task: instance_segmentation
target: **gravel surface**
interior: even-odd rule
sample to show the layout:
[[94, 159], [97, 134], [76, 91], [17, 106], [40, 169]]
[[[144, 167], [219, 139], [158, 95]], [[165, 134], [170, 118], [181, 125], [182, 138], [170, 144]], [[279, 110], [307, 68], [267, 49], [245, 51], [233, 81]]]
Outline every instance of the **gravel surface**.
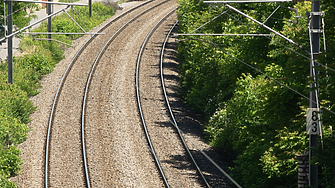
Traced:
[[202, 151], [212, 159], [217, 165], [221, 167], [224, 171], [229, 172], [227, 164], [222, 161], [222, 156], [220, 157], [218, 153], [210, 146], [206, 142], [204, 138], [203, 129], [204, 124], [201, 119], [198, 115], [193, 113], [188, 107], [184, 105], [183, 101], [178, 97], [178, 91], [180, 86], [179, 77], [177, 54], [176, 47], [177, 49], [177, 41], [173, 38], [169, 38], [165, 50], [163, 65], [164, 80], [169, 101], [173, 112], [179, 127], [184, 134], [183, 135], [191, 151], [194, 158], [204, 174], [211, 187], [219, 187], [230, 188], [235, 186], [231, 185], [230, 180], [224, 176], [224, 174], [213, 165], [201, 152]]
[[[159, 19], [176, 7], [176, 1], [170, 1], [152, 10], [150, 14], [145, 14], [131, 23], [110, 45], [100, 60], [91, 83], [85, 117], [85, 136], [91, 187], [165, 187], [149, 150], [138, 114], [134, 82], [136, 61], [139, 48], [147, 34]], [[82, 95], [86, 82], [88, 73], [99, 51], [106, 40], [107, 35], [113, 34], [119, 27], [136, 14], [144, 10], [140, 9], [113, 24], [105, 31], [106, 35], [101, 35], [89, 46], [85, 50], [71, 70], [64, 85], [58, 102], [52, 130], [49, 169], [49, 187], [85, 187], [83, 171], [80, 137], [80, 122]], [[203, 184], [191, 163], [172, 126], [162, 114], [167, 114], [159, 79], [159, 54], [164, 36], [177, 18], [173, 15], [167, 19], [151, 38], [141, 62], [140, 87], [147, 97], [141, 94], [145, 117], [148, 124], [149, 133], [152, 138], [156, 152], [164, 166], [171, 187], [202, 187]], [[77, 51], [90, 36], [84, 36], [74, 42], [73, 47], [67, 50], [65, 59], [58, 64], [54, 71], [42, 80], [43, 91], [31, 99], [39, 109], [31, 116], [32, 121], [29, 125], [32, 129], [27, 140], [19, 146], [22, 152], [21, 156], [24, 163], [20, 174], [12, 179], [18, 183], [19, 187], [44, 187], [44, 155], [46, 131], [55, 91], [65, 70]], [[179, 125], [186, 134], [187, 140], [191, 140], [209, 155], [215, 158], [216, 154], [201, 138], [202, 125], [197, 116], [193, 115], [182, 103], [177, 97], [178, 83], [178, 72], [176, 68], [175, 45], [174, 41], [170, 41], [165, 66], [167, 90]], [[213, 187], [229, 187], [222, 174], [200, 155], [196, 148], [192, 148], [200, 164]], [[142, 2], [136, 2], [122, 4], [123, 11]], [[161, 111], [154, 107], [151, 102], [155, 103]], [[96, 27], [92, 32], [98, 31]], [[224, 164], [218, 163], [224, 168]]]
[[143, 93], [141, 93], [141, 103], [144, 117], [148, 130], [150, 136], [158, 157], [165, 168], [165, 173], [171, 187], [203, 187], [201, 180], [197, 174], [196, 170], [194, 169], [178, 135], [172, 124], [168, 120], [168, 112], [165, 103], [160, 78], [160, 71], [159, 67], [161, 47], [166, 35], [170, 28], [177, 19], [175, 14], [165, 20], [150, 38], [143, 53], [140, 64], [139, 73], [139, 86]]

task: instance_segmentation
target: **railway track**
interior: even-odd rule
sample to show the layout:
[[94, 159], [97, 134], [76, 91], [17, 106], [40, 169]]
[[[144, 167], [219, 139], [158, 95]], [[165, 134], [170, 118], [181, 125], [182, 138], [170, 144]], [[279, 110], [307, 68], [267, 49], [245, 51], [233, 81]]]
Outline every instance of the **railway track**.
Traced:
[[[177, 135], [178, 135], [182, 145], [186, 149], [185, 156], [189, 156], [189, 158], [183, 162], [188, 163], [187, 160], [191, 161], [196, 169], [196, 173], [198, 173], [199, 177], [203, 182], [202, 182], [206, 187], [210, 187], [210, 186], [200, 169], [190, 151], [179, 129], [176, 121], [174, 117], [168, 100], [164, 83], [163, 72], [163, 64], [164, 48], [166, 44], [168, 38], [170, 34], [176, 25], [177, 21], [171, 28], [167, 34], [165, 39], [163, 42], [162, 48], [160, 56], [160, 61], [156, 58], [151, 57], [150, 59], [154, 59], [159, 65], [160, 77], [162, 89], [164, 96], [168, 112], [172, 120], [163, 113], [161, 115], [166, 117], [167, 120], [171, 122], [171, 123], [175, 128]], [[163, 22], [165, 18], [169, 16], [174, 10], [167, 15], [155, 25], [147, 36], [143, 43], [138, 56], [136, 70], [136, 89], [137, 101], [143, 127], [149, 144], [156, 161], [160, 166], [160, 162], [155, 153], [153, 145], [151, 141], [146, 123], [142, 109], [141, 98], [147, 100], [151, 97], [148, 97], [142, 90], [140, 93], [139, 80], [139, 70], [141, 59], [143, 55], [145, 50], [144, 50], [150, 38], [153, 33], [159, 26]], [[177, 182], [175, 177], [170, 173], [171, 177], [169, 181], [176, 185], [174, 187], [178, 186], [179, 187], [185, 187], [185, 185], [181, 186], [183, 184]], [[162, 175], [167, 187], [171, 187], [170, 186], [164, 174], [163, 169], [159, 166]], [[164, 110], [161, 109], [155, 104], [150, 99], [151, 107], [155, 107], [158, 112]], [[175, 150], [173, 148], [169, 149], [163, 148], [163, 150], [171, 151]], [[171, 132], [171, 127], [168, 127], [167, 130]], [[152, 71], [153, 77], [154, 77], [155, 73], [156, 72]], [[148, 49], [153, 49], [156, 47], [152, 47]], [[165, 167], [166, 171], [168, 169], [169, 167]], [[146, 97], [140, 97], [142, 93], [142, 95]], [[156, 100], [153, 97], [152, 100]], [[151, 86], [151, 84], [147, 84]], [[168, 156], [164, 156], [165, 158]], [[164, 164], [168, 166], [170, 165]], [[174, 170], [170, 170], [173, 172]], [[178, 176], [177, 174], [174, 176]]]
[[[168, 93], [178, 121], [188, 144], [191, 138], [200, 148], [190, 147], [191, 151], [204, 170], [205, 176], [214, 187], [228, 187], [220, 172], [214, 172], [212, 167], [205, 160], [198, 151], [209, 151], [210, 147], [201, 140], [197, 140], [201, 134], [194, 134], [196, 118], [191, 118], [185, 109], [176, 104], [177, 98], [174, 93], [178, 87], [176, 67], [177, 62], [173, 53], [175, 42], [170, 42], [170, 47], [165, 58], [165, 69], [167, 85], [167, 92], [162, 92], [159, 66], [162, 44], [166, 35], [177, 18], [175, 14], [170, 15], [162, 21], [148, 39], [143, 51], [139, 67], [139, 82], [140, 100], [147, 128], [163, 172], [158, 169], [152, 154], [152, 150], [147, 142], [139, 114], [135, 83], [136, 73], [135, 73], [139, 50], [152, 27], [177, 6], [175, 1], [148, 1], [115, 18], [100, 29], [94, 29], [94, 32], [103, 32], [107, 35], [84, 36], [85, 40], [74, 41], [85, 45], [74, 45], [73, 52], [67, 52], [66, 59], [58, 64], [54, 71], [42, 80], [43, 90], [38, 96], [31, 98], [39, 108], [33, 115], [31, 125], [32, 129], [26, 142], [21, 145], [23, 164], [21, 174], [13, 179], [17, 181], [19, 187], [198, 187], [205, 187], [206, 184], [194, 164], [178, 135], [179, 130], [175, 120], [168, 120], [168, 116], [173, 116], [167, 108], [163, 93]], [[202, 132], [201, 124], [198, 124], [198, 131]], [[162, 173], [166, 176], [166, 184], [163, 180]], [[42, 139], [47, 134], [48, 142]]]
[[[93, 36], [77, 53], [68, 67], [59, 86], [56, 94], [51, 112], [47, 134], [45, 161], [45, 187], [68, 187], [72, 186], [79, 187], [90, 187], [89, 168], [86, 161], [85, 136], [85, 124], [86, 94], [88, 90], [90, 78], [94, 70], [95, 65], [101, 59], [100, 55], [94, 58], [94, 54], [102, 54], [106, 49], [102, 47], [101, 42], [107, 39], [99, 36]], [[138, 14], [123, 25], [128, 25], [136, 18], [154, 8], [159, 9], [168, 1], [158, 2], [149, 1], [118, 17], [104, 26], [102, 30], [107, 33], [113, 33], [114, 28], [110, 29], [112, 22], [125, 22], [120, 19], [129, 20], [129, 13]], [[80, 153], [78, 145], [81, 139], [82, 150]], [[123, 26], [115, 33], [119, 33], [125, 26]], [[90, 75], [85, 85], [84, 80]], [[82, 110], [78, 110], [78, 106], [82, 106]], [[73, 126], [81, 124], [81, 127]], [[81, 134], [78, 134], [78, 130], [81, 130]], [[84, 98], [80, 97], [85, 93]], [[93, 54], [86, 52], [95, 52]], [[83, 92], [83, 88], [85, 88], [85, 92]], [[146, 9], [144, 11], [139, 9]], [[88, 70], [92, 67], [91, 71]], [[117, 35], [113, 35], [112, 38]]]
[[177, 19], [174, 13], [177, 6], [176, 1], [172, 0], [147, 1], [117, 17], [103, 26], [98, 32], [103, 32], [107, 35], [94, 35], [84, 44], [71, 61], [60, 82], [53, 103], [50, 115], [45, 150], [44, 187], [50, 187], [196, 187], [211, 187], [197, 164], [180, 131], [171, 109], [164, 86], [162, 67], [164, 47], [171, 31], [171, 27]]
[[[85, 132], [87, 126], [84, 122], [90, 122], [90, 118], [85, 114], [87, 106], [86, 102], [89, 97], [89, 90], [93, 74], [97, 65], [103, 60], [103, 56], [116, 37], [135, 20], [141, 21], [139, 18], [151, 19], [150, 15], [146, 17], [142, 16], [150, 10], [156, 9], [161, 12], [161, 7], [169, 1], [162, 1], [139, 13], [128, 21], [115, 32], [106, 43], [106, 46], [101, 45], [106, 39], [99, 39], [98, 36], [93, 36], [77, 53], [68, 67], [59, 85], [53, 104], [49, 121], [45, 153], [45, 187], [68, 187], [72, 186], [79, 187], [91, 187], [91, 182], [100, 182], [99, 187], [114, 186], [117, 184], [127, 185], [127, 183], [115, 181], [106, 182], [109, 178], [106, 176], [121, 176], [114, 172], [110, 173], [110, 170], [104, 172], [105, 178], [97, 178], [102, 176], [97, 171], [96, 165], [88, 165], [87, 161], [93, 161], [88, 164], [94, 164], [96, 152], [91, 150], [91, 159], [86, 153]], [[126, 14], [123, 14], [107, 24], [98, 32], [114, 33], [106, 28], [111, 25], [111, 23], [123, 18]], [[110, 169], [114, 169], [115, 160], [106, 160], [106, 155], [99, 165], [106, 169], [106, 162], [110, 165]], [[166, 179], [163, 171], [159, 164], [158, 158], [154, 156], [157, 166], [161, 169], [160, 173], [166, 187], [170, 187]], [[146, 2], [128, 12], [134, 11], [150, 3]], [[147, 172], [152, 174], [152, 166], [146, 164]], [[90, 176], [94, 176], [92, 172], [96, 173], [97, 180], [90, 180]], [[146, 181], [141, 180], [138, 182], [134, 181], [137, 186]], [[157, 180], [151, 180], [150, 185], [157, 184]], [[81, 140], [81, 153], [78, 145], [78, 140]], [[98, 81], [100, 85], [104, 88], [103, 82]], [[103, 152], [104, 153], [115, 153], [115, 151]], [[107, 60], [112, 58], [109, 53]], [[93, 106], [100, 103], [92, 102]], [[150, 151], [154, 154], [152, 145]], [[109, 143], [103, 147], [111, 146]], [[116, 142], [109, 139], [110, 143]], [[88, 77], [85, 85], [85, 77]], [[78, 106], [82, 107], [80, 112]], [[170, 174], [170, 179], [174, 178]], [[124, 36], [119, 38], [125, 39]], [[95, 52], [92, 54], [87, 52]], [[95, 57], [95, 61], [91, 60]], [[76, 125], [80, 124], [80, 128]], [[83, 93], [84, 97], [81, 97]]]

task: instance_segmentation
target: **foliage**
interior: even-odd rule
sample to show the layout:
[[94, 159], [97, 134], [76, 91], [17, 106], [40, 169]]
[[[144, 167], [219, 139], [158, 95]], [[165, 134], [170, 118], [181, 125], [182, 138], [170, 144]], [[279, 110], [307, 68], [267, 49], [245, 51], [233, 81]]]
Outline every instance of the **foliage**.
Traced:
[[[324, 187], [329, 188], [335, 186], [335, 181], [334, 177], [335, 173], [335, 165], [334, 161], [335, 147], [334, 149], [335, 144], [334, 127], [335, 121], [334, 117], [335, 105], [335, 72], [322, 66], [318, 69], [320, 71], [319, 76], [320, 101], [324, 108], [322, 117], [324, 130], [323, 141], [320, 140], [318, 151], [318, 155], [316, 161], [323, 170], [319, 170], [319, 179], [320, 187]], [[325, 13], [325, 19], [324, 17], [325, 27], [326, 44], [327, 48], [324, 52], [319, 55], [318, 59], [321, 64], [326, 65], [334, 70], [335, 70], [335, 36], [335, 8], [335, 2], [330, 0], [325, 0], [321, 2], [323, 3], [322, 9]], [[321, 39], [321, 47], [323, 45], [322, 38]]]
[[[7, 72], [1, 71], [0, 74], [0, 102], [1, 106], [0, 113], [0, 183], [1, 187], [15, 187], [15, 183], [10, 182], [9, 178], [19, 173], [20, 167], [22, 162], [19, 156], [20, 150], [16, 146], [24, 141], [27, 137], [28, 128], [26, 124], [30, 121], [29, 116], [34, 110], [32, 103], [28, 98], [26, 91], [21, 90], [19, 86], [7, 84], [7, 77], [3, 75]], [[31, 80], [26, 80], [27, 83]]]
[[[285, 187], [294, 186], [297, 173], [295, 157], [295, 153], [305, 149], [306, 136], [301, 125], [304, 119], [299, 113], [299, 109], [285, 109], [284, 106], [295, 104], [298, 100], [297, 96], [291, 94], [283, 87], [278, 86], [274, 81], [268, 80], [265, 76], [261, 75], [254, 78], [250, 75], [245, 75], [237, 81], [237, 86], [234, 96], [223, 105], [225, 107], [213, 115], [205, 131], [209, 137], [212, 145], [218, 149], [225, 150], [225, 154], [232, 153], [236, 154], [231, 158], [236, 158], [234, 162], [235, 166], [232, 171], [239, 180], [249, 187], [272, 187], [275, 185], [284, 185], [277, 183], [284, 182], [288, 183]], [[271, 65], [267, 67], [267, 71], [274, 71], [280, 74], [280, 67]], [[289, 126], [286, 122], [294, 120], [298, 123]], [[281, 100], [281, 104], [276, 103]]]
[[[218, 36], [214, 37], [204, 36], [195, 36], [190, 40], [186, 39], [178, 44], [178, 59], [180, 60], [181, 80], [181, 95], [185, 99], [187, 104], [191, 105], [193, 109], [201, 114], [206, 120], [214, 113], [220, 103], [227, 100], [232, 96], [237, 79], [244, 72], [248, 72], [252, 74], [257, 74], [256, 72], [242, 64], [237, 60], [210, 45], [204, 43], [196, 40], [212, 41], [217, 44], [224, 50], [236, 57], [242, 59], [248, 59], [252, 65], [257, 65], [259, 69], [263, 69], [269, 63], [267, 53], [270, 49], [269, 45], [270, 41], [266, 38], [242, 36], [235, 37], [227, 36]], [[220, 16], [213, 21], [203, 27], [197, 32], [206, 33], [254, 33], [255, 30], [265, 33], [264, 29], [258, 27], [251, 21], [224, 7], [219, 7], [216, 9], [208, 8], [208, 6], [197, 1], [189, 1], [185, 0], [179, 2], [178, 16], [180, 21], [180, 33], [190, 33], [217, 15], [227, 10], [227, 15]], [[276, 28], [282, 28], [283, 24], [272, 22], [269, 24]], [[263, 11], [264, 7], [259, 4], [255, 4], [253, 8], [257, 8]], [[254, 11], [250, 11], [255, 17], [261, 17]], [[288, 12], [284, 10], [281, 16], [286, 17]], [[273, 8], [276, 5], [272, 3], [266, 10]], [[180, 37], [181, 41], [184, 38]]]
[[17, 187], [15, 182], [12, 182], [8, 180], [11, 177], [7, 175], [2, 171], [0, 171], [0, 187], [5, 188], [15, 188]]
[[[88, 7], [81, 7], [83, 6], [74, 7], [74, 10], [67, 11], [69, 15], [71, 15], [81, 26], [86, 31], [90, 30], [97, 25], [98, 25], [108, 18], [114, 14], [115, 10], [110, 6], [106, 7], [102, 3], [96, 2], [92, 4], [92, 16], [90, 19], [89, 16]], [[40, 53], [47, 57], [48, 59], [50, 58], [53, 63], [58, 62], [65, 57], [63, 57], [64, 49], [68, 46], [57, 42], [41, 41], [40, 40], [34, 41], [32, 37], [25, 37], [21, 40], [20, 49], [24, 51], [37, 54]], [[52, 31], [62, 33], [83, 33], [80, 27], [75, 24], [64, 12], [63, 14], [56, 16], [52, 18]], [[73, 39], [76, 39], [82, 36], [78, 34], [74, 35], [70, 34], [64, 35], [52, 35], [53, 40], [54, 39], [71, 45]], [[32, 32], [47, 32], [47, 22], [42, 22], [41, 26]], [[37, 39], [42, 38], [47, 38], [47, 35], [37, 35], [35, 38]]]
[[319, 182], [319, 187], [332, 188], [335, 183], [334, 174], [335, 176], [335, 163], [334, 159], [335, 151], [334, 144], [335, 146], [335, 137], [330, 135], [324, 136], [323, 143], [319, 143], [319, 147], [317, 151], [318, 153], [316, 160], [318, 165], [322, 168], [321, 173], [322, 173], [319, 177], [320, 181]]
[[[33, 3], [16, 2], [12, 2], [13, 12], [13, 18], [12, 16], [13, 22], [13, 30], [18, 30], [24, 27], [29, 25], [30, 21], [34, 18], [36, 18], [36, 15], [33, 15], [32, 13], [39, 8], [37, 4]], [[5, 15], [7, 18], [7, 4], [4, 8], [4, 4], [2, 3], [0, 3], [0, 10], [4, 10], [5, 8]], [[0, 24], [4, 26], [4, 22], [3, 15], [1, 15]], [[7, 21], [6, 24], [7, 26]]]
[[[297, 164], [296, 155], [307, 150], [307, 138], [305, 130], [305, 116], [309, 101], [305, 99], [310, 91], [309, 84], [313, 82], [313, 78], [309, 77], [309, 56], [310, 42], [304, 13], [310, 10], [311, 2], [296, 3], [286, 3], [266, 21], [266, 25], [279, 32], [296, 43], [295, 45], [278, 36], [271, 37], [223, 36], [179, 36], [178, 51], [179, 66], [181, 81], [181, 89], [180, 94], [188, 105], [203, 116], [207, 123], [205, 132], [211, 145], [221, 152], [221, 158], [233, 160], [231, 167], [233, 177], [245, 187], [297, 187]], [[178, 16], [180, 33], [270, 33], [263, 28], [222, 5], [209, 6], [198, 1], [188, 0], [179, 0]], [[333, 1], [322, 1], [325, 13], [327, 53], [323, 53], [318, 57], [318, 61], [334, 69], [335, 47], [334, 43], [335, 13], [335, 5]], [[334, 79], [334, 72], [324, 67], [319, 67], [320, 100], [322, 106], [334, 111]], [[329, 134], [324, 135], [324, 144], [328, 145], [327, 149], [322, 150], [315, 161], [332, 170], [327, 175], [322, 170], [320, 184], [328, 186], [335, 185], [329, 178], [333, 176], [334, 168], [332, 151], [333, 139]], [[264, 21], [268, 16], [279, 4], [273, 3], [233, 4], [232, 6], [257, 19]], [[334, 123], [333, 114], [325, 109], [322, 117], [326, 130], [330, 129]], [[302, 17], [297, 22], [295, 12], [291, 12], [283, 7], [294, 7]], [[247, 67], [242, 61], [255, 68]], [[222, 16], [212, 19], [222, 13]], [[207, 43], [216, 43], [213, 46]], [[327, 177], [329, 183], [325, 183]]]
[[[55, 63], [50, 62], [43, 54], [34, 53], [36, 54], [29, 54], [18, 57], [14, 57], [13, 60], [13, 77], [14, 81], [12, 81], [29, 95], [27, 96], [32, 96], [37, 94], [38, 93], [39, 83], [39, 79], [41, 79], [43, 75], [47, 74], [51, 72], [55, 66]], [[2, 73], [6, 73], [8, 69], [8, 68], [7, 64], [1, 64], [0, 69]], [[3, 78], [4, 82], [6, 74], [2, 74]], [[23, 101], [24, 104], [27, 101]]]

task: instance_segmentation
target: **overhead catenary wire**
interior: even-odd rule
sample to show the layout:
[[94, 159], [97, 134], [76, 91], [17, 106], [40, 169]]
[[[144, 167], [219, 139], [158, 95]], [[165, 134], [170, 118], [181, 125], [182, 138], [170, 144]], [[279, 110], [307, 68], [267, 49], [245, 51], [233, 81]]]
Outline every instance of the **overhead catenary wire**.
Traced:
[[51, 4], [56, 4], [61, 5], [74, 6], [72, 5], [79, 6], [88, 6], [88, 4], [72, 3], [55, 2], [51, 1], [41, 1], [25, 0], [9, 0], [7, 1], [15, 2], [19, 2], [32, 3], [36, 3]]
[[21, 10], [26, 8], [29, 4], [23, 5], [25, 6], [19, 9], [14, 11], [6, 16], [6, 15], [5, 11], [6, 13], [5, 3], [4, 1], [4, 17], [3, 15], [4, 19], [7, 19], [8, 16], [12, 15]]
[[[73, 19], [64, 9], [64, 12], [73, 22], [74, 23], [85, 33], [87, 32]], [[73, 8], [73, 7], [72, 6], [72, 8]], [[73, 25], [73, 27], [74, 27], [74, 26]]]
[[[321, 20], [322, 22], [322, 28], [323, 40], [323, 44], [325, 55], [327, 51], [326, 39], [325, 30], [325, 24], [323, 16]], [[326, 88], [327, 96], [328, 100], [330, 100], [330, 94], [328, 88], [329, 82], [328, 67], [326, 67], [326, 80], [327, 78], [326, 82], [327, 80], [326, 86], [327, 84]], [[333, 127], [331, 124], [330, 128], [331, 130], [330, 129], [331, 133], [331, 138], [333, 135]], [[330, 102], [328, 105], [328, 108], [331, 108]], [[327, 62], [326, 65], [328, 65]], [[325, 57], [327, 56], [326, 54]]]
[[0, 39], [0, 41], [2, 41], [6, 40], [6, 39], [16, 35], [16, 34], [20, 33], [29, 28], [49, 18], [50, 17], [51, 17], [63, 11], [64, 10], [69, 8], [69, 6], [66, 7], [60, 10], [45, 17], [38, 21], [31, 24], [30, 25], [23, 28], [18, 31], [15, 32], [9, 35], [5, 36], [5, 37]]
[[200, 33], [194, 34], [195, 33], [191, 34], [174, 34], [174, 36], [261, 36], [259, 37], [268, 36], [274, 36], [274, 34], [228, 34], [230, 33], [226, 34], [228, 33], [222, 34], [206, 34]]
[[258, 24], [263, 27], [272, 32], [278, 36], [284, 39], [290, 43], [301, 49], [303, 49], [302, 46], [301, 46], [295, 42], [291, 39], [290, 39], [278, 32], [262, 23], [246, 14], [235, 8], [227, 4], [224, 4], [224, 5], [238, 13], [247, 18]]
[[280, 8], [283, 3], [282, 1], [281, 4], [272, 12], [268, 18], [264, 21], [263, 22], [262, 24], [265, 24], [266, 21], [271, 18], [274, 13]]
[[[275, 40], [274, 39], [264, 35], [265, 37], [274, 42], [291, 51], [309, 60], [310, 58], [294, 50]], [[244, 23], [235, 17], [228, 13], [226, 12], [228, 11], [223, 11], [223, 12], [237, 21], [251, 29], [253, 29], [250, 26]], [[335, 72], [335, 70], [320, 63], [318, 63], [324, 67], [326, 67]], [[301, 50], [304, 50], [308, 55], [310, 52], [304, 49]], [[258, 32], [260, 31], [255, 30], [257, 33], [262, 34], [262, 33]], [[195, 31], [194, 29], [193, 33]], [[177, 34], [180, 35], [182, 34]], [[186, 35], [188, 34], [183, 34]], [[196, 30], [198, 30], [197, 28]]]

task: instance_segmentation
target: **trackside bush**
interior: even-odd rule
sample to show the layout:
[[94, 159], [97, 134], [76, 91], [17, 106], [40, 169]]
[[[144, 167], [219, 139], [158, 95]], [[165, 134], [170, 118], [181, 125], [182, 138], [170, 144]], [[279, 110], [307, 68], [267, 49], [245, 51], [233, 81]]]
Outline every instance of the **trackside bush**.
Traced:
[[[181, 81], [181, 88], [180, 95], [188, 105], [202, 116], [207, 123], [205, 130], [208, 140], [221, 154], [220, 158], [230, 160], [231, 175], [244, 187], [280, 188], [297, 187], [297, 162], [296, 155], [308, 150], [308, 137], [306, 133], [306, 109], [309, 105], [308, 97], [311, 90], [308, 85], [316, 81], [310, 76], [309, 57], [310, 42], [306, 23], [303, 18], [294, 23], [296, 16], [294, 12], [281, 9], [273, 14], [273, 18], [266, 19], [269, 14], [279, 5], [275, 3], [250, 3], [246, 4], [234, 4], [234, 7], [258, 20], [267, 20], [265, 24], [297, 43], [299, 47], [293, 45], [283, 38], [276, 36], [270, 38], [266, 37], [226, 36], [178, 36], [178, 56]], [[271, 33], [253, 22], [222, 5], [209, 6], [200, 1], [188, 0], [179, 0], [178, 16], [180, 33], [201, 33], [205, 34], [220, 33], [234, 34], [247, 33]], [[334, 71], [323, 66], [317, 68], [320, 72], [318, 77], [319, 89], [319, 102], [324, 108], [322, 117], [324, 129], [323, 141], [319, 143], [318, 156], [310, 162], [320, 164], [319, 177], [319, 185], [323, 187], [334, 187], [334, 171], [334, 137], [331, 133], [334, 123], [335, 100]], [[325, 27], [327, 52], [319, 55], [317, 61], [334, 69], [335, 51], [334, 38], [335, 14], [335, 1], [325, 0], [322, 4], [322, 8], [325, 12]], [[296, 8], [300, 14], [311, 10], [311, 2], [303, 3], [295, 2], [283, 3], [283, 6]]]
[[[38, 94], [40, 90], [40, 79], [45, 75], [52, 72], [57, 63], [64, 57], [63, 53], [66, 46], [55, 42], [43, 41], [40, 40], [34, 41], [32, 37], [24, 36], [20, 44], [20, 49], [24, 52], [22, 56], [13, 58], [13, 79], [14, 84], [8, 84], [7, 67], [7, 62], [0, 62], [0, 102], [1, 106], [0, 111], [0, 188], [13, 188], [17, 187], [15, 182], [11, 182], [11, 178], [19, 173], [22, 162], [20, 156], [20, 150], [17, 146], [27, 139], [29, 130], [27, 123], [30, 121], [29, 116], [36, 109], [28, 97]], [[75, 7], [75, 11], [69, 11], [68, 14], [75, 15], [74, 19], [84, 27], [88, 31], [102, 22], [106, 19], [114, 14], [115, 10], [111, 7], [106, 7], [99, 3], [93, 3], [93, 14], [92, 18], [88, 18], [88, 7]], [[72, 21], [64, 14], [53, 18], [53, 32], [82, 32], [78, 26], [73, 27]], [[52, 35], [54, 39], [71, 44], [73, 39], [80, 37], [82, 35]], [[40, 27], [34, 31], [47, 32], [46, 23], [42, 23]], [[40, 35], [35, 38], [47, 38], [47, 36]]]

